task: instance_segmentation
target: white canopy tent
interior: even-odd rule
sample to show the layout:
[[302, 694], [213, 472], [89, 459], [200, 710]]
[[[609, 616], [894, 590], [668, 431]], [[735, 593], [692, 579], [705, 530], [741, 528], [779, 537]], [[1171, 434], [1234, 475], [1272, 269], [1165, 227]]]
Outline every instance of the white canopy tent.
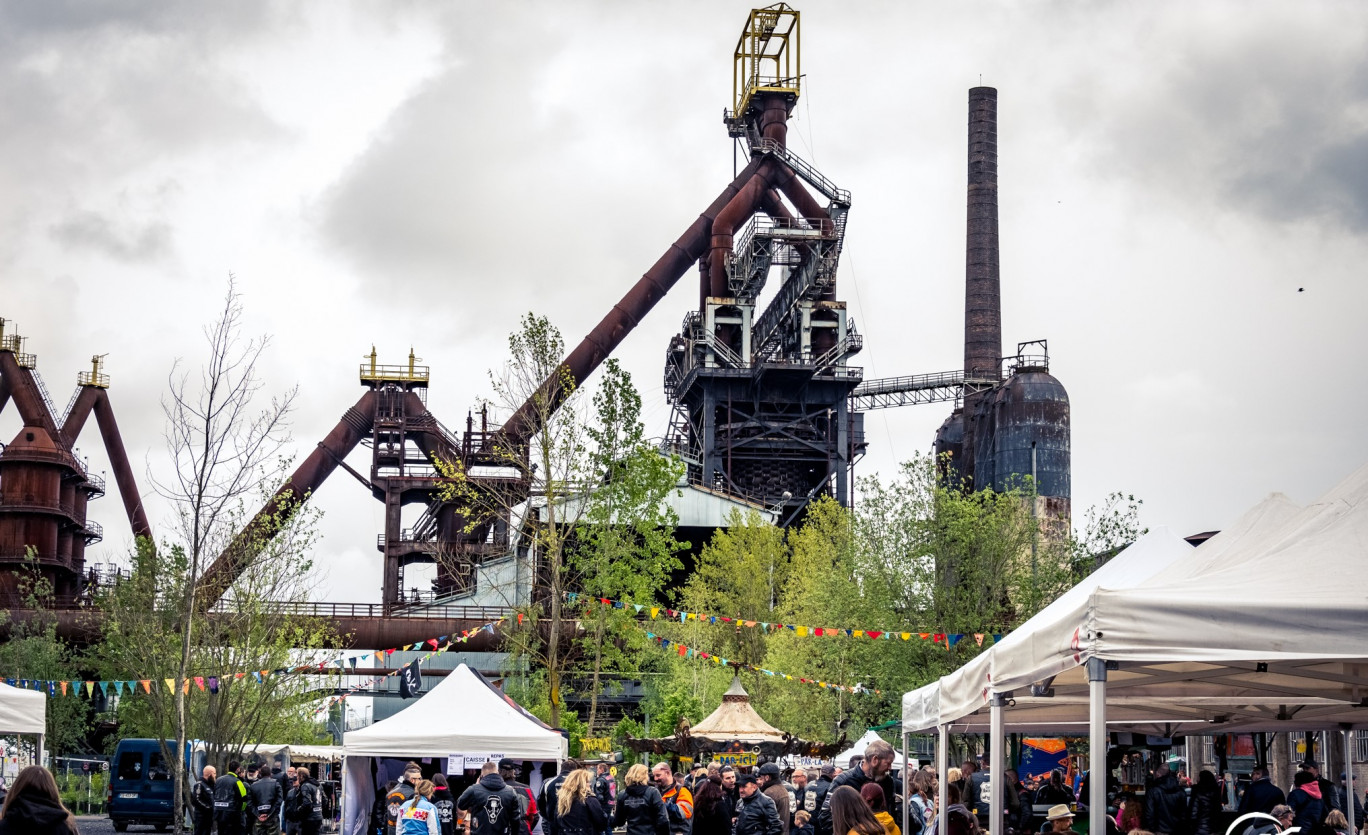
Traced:
[[[1263, 501], [1229, 530], [1135, 584], [1104, 576], [1081, 594], [1070, 593], [961, 670], [942, 680], [934, 701], [942, 737], [951, 726], [991, 732], [995, 769], [1002, 770], [1000, 741], [1005, 727], [1089, 727], [1093, 770], [1105, 770], [1106, 726], [1149, 720], [1173, 732], [1282, 731], [1368, 727], [1368, 579], [1362, 570], [1368, 550], [1368, 469], [1364, 467], [1303, 511], [1279, 495]], [[925, 723], [933, 698], [916, 690], [904, 698], [904, 718]], [[1092, 781], [1093, 827], [1100, 832], [1105, 808], [1105, 780]]]
[[567, 755], [568, 745], [565, 737], [515, 703], [475, 671], [462, 663], [428, 692], [399, 713], [367, 727], [345, 733], [343, 743], [343, 832], [354, 833], [365, 827], [375, 795], [372, 766], [385, 759], [407, 760], [438, 757], [443, 764], [449, 755], [495, 755], [517, 760], [559, 763]]
[[44, 742], [47, 697], [43, 693], [14, 687], [0, 682], [0, 735], [32, 735], [37, 737], [36, 749], [38, 762], [41, 762]]
[[[851, 758], [855, 756], [863, 756], [866, 749], [873, 742], [883, 740], [875, 731], [865, 731], [867, 732], [848, 749], [838, 754], [833, 761], [834, 765], [843, 769], [849, 769]], [[892, 768], [902, 770], [906, 761], [901, 752], [895, 751], [895, 760]]]

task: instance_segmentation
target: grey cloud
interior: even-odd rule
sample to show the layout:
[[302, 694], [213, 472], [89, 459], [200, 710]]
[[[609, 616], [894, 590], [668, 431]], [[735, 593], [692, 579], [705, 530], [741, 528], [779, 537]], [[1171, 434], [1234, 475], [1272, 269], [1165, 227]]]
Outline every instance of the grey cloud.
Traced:
[[1158, 63], [1147, 83], [1121, 93], [1110, 91], [1119, 101], [1098, 161], [1111, 176], [1118, 166], [1199, 206], [1213, 200], [1222, 209], [1248, 213], [1270, 221], [1326, 224], [1359, 234], [1368, 233], [1368, 122], [1355, 116], [1368, 110], [1368, 69], [1361, 60], [1368, 48], [1368, 11], [1363, 7], [1329, 5], [1341, 19], [1334, 26], [1323, 8], [1297, 7], [1292, 17], [1274, 13], [1239, 21], [1215, 39], [1199, 28], [1186, 32]]
[[93, 250], [127, 262], [142, 262], [162, 257], [169, 252], [173, 234], [169, 224], [159, 221], [138, 225], [118, 223], [106, 216], [92, 211], [79, 211], [50, 227], [49, 231], [54, 240], [68, 248]]

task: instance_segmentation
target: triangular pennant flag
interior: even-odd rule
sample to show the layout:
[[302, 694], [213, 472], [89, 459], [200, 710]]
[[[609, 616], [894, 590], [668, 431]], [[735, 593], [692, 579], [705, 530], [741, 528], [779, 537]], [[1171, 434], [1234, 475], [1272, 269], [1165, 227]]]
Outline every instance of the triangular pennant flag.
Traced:
[[871, 638], [877, 640], [880, 636], [884, 634], [883, 632], [879, 631], [872, 631], [867, 633]]
[[260, 683], [263, 681], [262, 676], [260, 672], [254, 672], [253, 675], [258, 683]]
[[900, 636], [902, 640], [906, 641], [910, 640], [911, 634], [913, 633], [905, 632], [901, 632]]
[[85, 691], [88, 698], [92, 696], [93, 691], [94, 683], [93, 681], [85, 681], [84, 684]]
[[974, 633], [974, 637], [977, 645], [979, 646], [983, 645], [985, 635], [982, 633]]
[[195, 682], [200, 691], [205, 691], [205, 682], [204, 677], [200, 676], [195, 676], [194, 679]]
[[437, 638], [427, 639], [426, 643], [430, 644], [435, 650], [438, 645]]
[[929, 639], [932, 633], [920, 632], [918, 634], [920, 639], [925, 640]]
[[807, 627], [797, 626], [796, 627], [792, 627], [798, 636], [806, 636], [807, 632]]
[[634, 608], [635, 612], [639, 614], [642, 611], [643, 607], [641, 604], [634, 604]]
[[819, 637], [823, 635], [823, 628], [816, 628], [812, 630], [814, 635]]
[[934, 633], [932, 639], [934, 643], [945, 643], [947, 638], [946, 634], [942, 633]]
[[356, 669], [358, 664], [358, 660], [356, 657], [352, 657], [349, 661], [351, 667], [354, 671]]
[[60, 684], [60, 689], [64, 697], [68, 694], [68, 682], [64, 680]]
[[1001, 640], [1002, 636], [1001, 633], [993, 633], [992, 637], [994, 644]]
[[656, 619], [660, 611], [659, 607], [650, 607], [650, 615], [651, 619]]
[[164, 681], [167, 687], [169, 693], [174, 694], [174, 680], [171, 678], [165, 678]]
[[182, 679], [182, 694], [188, 694], [190, 685], [190, 679]]

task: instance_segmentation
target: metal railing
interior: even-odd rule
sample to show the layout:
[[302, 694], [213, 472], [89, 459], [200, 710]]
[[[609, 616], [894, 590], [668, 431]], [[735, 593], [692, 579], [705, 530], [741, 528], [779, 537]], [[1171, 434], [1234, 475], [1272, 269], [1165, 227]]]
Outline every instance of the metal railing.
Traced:
[[791, 167], [801, 177], [833, 202], [848, 207], [851, 203], [851, 195], [849, 191], [839, 187], [809, 163], [779, 144], [775, 139], [761, 138], [751, 143], [751, 148], [754, 153], [766, 154], [776, 157]]
[[87, 545], [95, 543], [103, 540], [103, 529], [101, 525], [93, 520], [86, 520], [84, 524], [85, 531], [84, 535]]
[[[389, 607], [389, 613], [382, 603], [348, 603], [281, 601], [266, 604], [267, 610], [280, 615], [342, 619], [398, 617], [452, 621], [456, 620], [489, 622], [511, 614], [514, 610], [509, 607], [446, 605], [424, 605], [411, 611], [406, 611], [407, 607]], [[228, 604], [220, 604], [210, 611], [220, 610]]]
[[428, 382], [430, 377], [430, 367], [425, 365], [386, 365], [371, 363], [362, 363], [359, 367], [359, 379], [364, 382]]

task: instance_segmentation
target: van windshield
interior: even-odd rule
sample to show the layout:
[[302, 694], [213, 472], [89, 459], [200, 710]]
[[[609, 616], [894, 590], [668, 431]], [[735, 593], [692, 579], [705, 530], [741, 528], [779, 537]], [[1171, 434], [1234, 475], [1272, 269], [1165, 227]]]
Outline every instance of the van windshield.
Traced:
[[117, 764], [117, 778], [123, 780], [139, 780], [143, 778], [143, 752], [125, 752], [120, 757]]

